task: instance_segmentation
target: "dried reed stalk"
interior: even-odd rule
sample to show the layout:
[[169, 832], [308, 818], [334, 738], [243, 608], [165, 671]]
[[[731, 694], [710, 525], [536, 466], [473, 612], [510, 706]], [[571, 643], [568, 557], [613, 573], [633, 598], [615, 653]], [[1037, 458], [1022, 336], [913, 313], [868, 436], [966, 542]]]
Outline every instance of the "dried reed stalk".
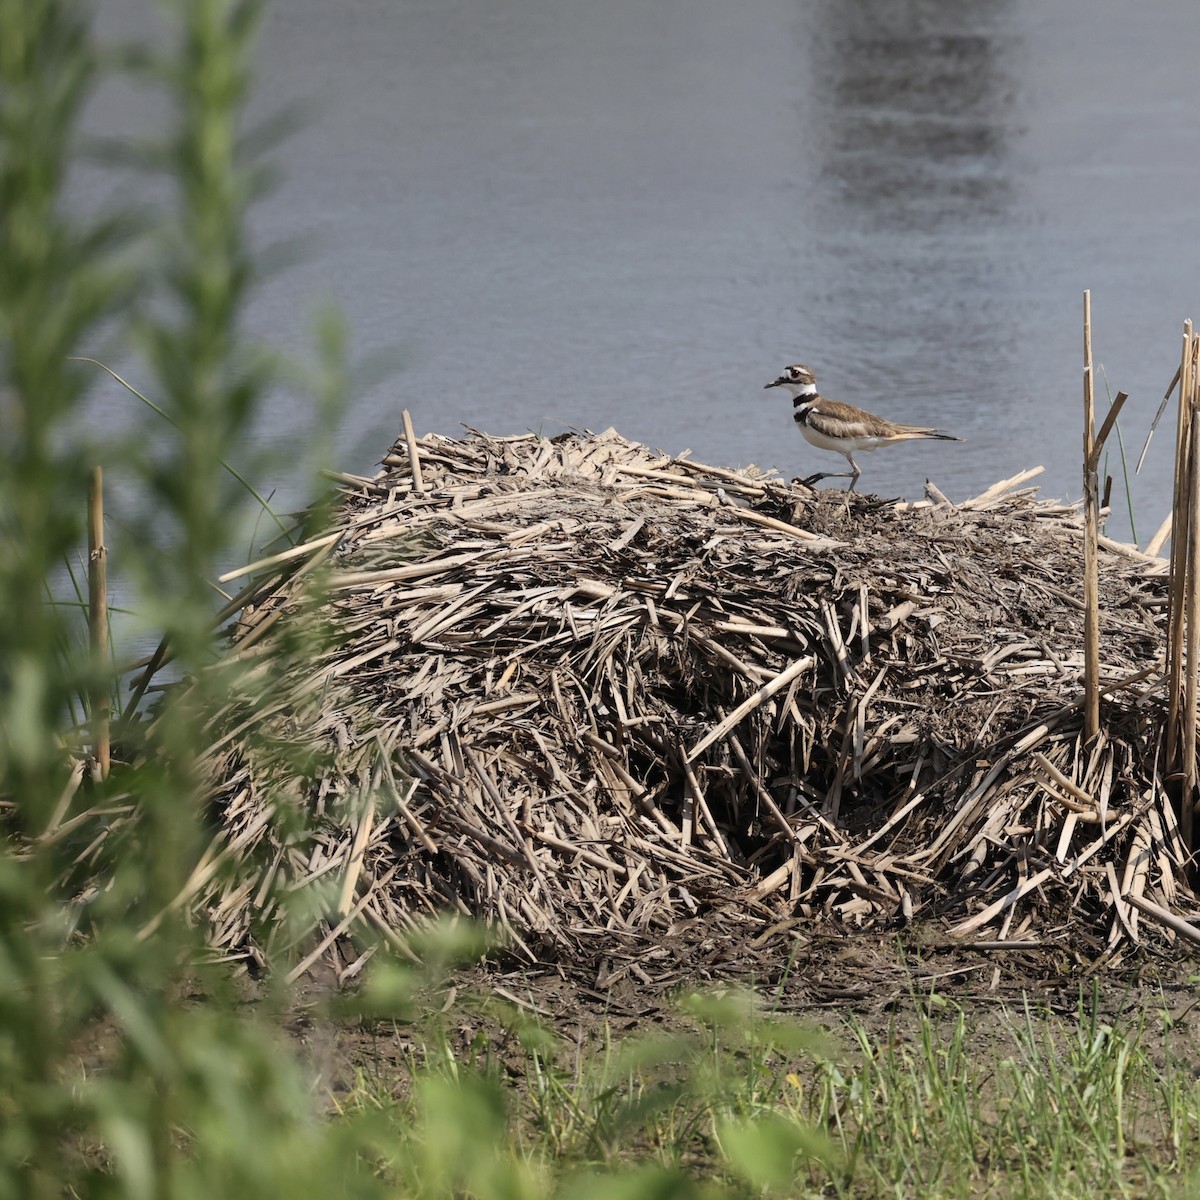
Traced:
[[1186, 623], [1184, 660], [1187, 672], [1184, 684], [1184, 709], [1182, 719], [1182, 761], [1183, 783], [1182, 810], [1186, 845], [1194, 848], [1193, 822], [1197, 793], [1197, 713], [1200, 646], [1200, 423], [1196, 419], [1200, 388], [1197, 376], [1197, 353], [1200, 348], [1200, 339], [1193, 335], [1185, 369], [1182, 374], [1183, 390], [1190, 412], [1188, 448], [1187, 530], [1188, 536], [1185, 590]]
[[1083, 482], [1085, 530], [1084, 553], [1084, 726], [1088, 739], [1096, 738], [1100, 729], [1100, 629], [1098, 553], [1101, 540], [1100, 529], [1101, 507], [1098, 482], [1099, 464], [1106, 441], [1128, 396], [1123, 391], [1117, 394], [1097, 432], [1095, 428], [1094, 369], [1092, 346], [1091, 296], [1088, 289], [1084, 294], [1083, 334], [1084, 350], [1084, 455]]
[[1083, 448], [1084, 476], [1083, 486], [1086, 535], [1084, 545], [1084, 725], [1088, 739], [1095, 738], [1099, 731], [1099, 615], [1098, 570], [1099, 505], [1097, 466], [1099, 457], [1095, 438], [1094, 373], [1092, 349], [1091, 298], [1090, 289], [1083, 293], [1083, 323], [1084, 369], [1083, 382], [1084, 428]]
[[1190, 320], [1185, 322], [1179, 379], [1179, 403], [1168, 601], [1168, 677], [1167, 760], [1181, 789], [1179, 804], [1181, 835], [1186, 848], [1195, 849], [1194, 815], [1197, 797], [1197, 733], [1200, 657], [1200, 424], [1196, 419], [1200, 398], [1200, 380], [1197, 365], [1200, 343]]
[[1183, 694], [1184, 616], [1186, 609], [1186, 561], [1190, 538], [1188, 521], [1190, 506], [1188, 498], [1192, 485], [1189, 475], [1192, 456], [1190, 451], [1191, 421], [1190, 388], [1187, 381], [1192, 351], [1192, 326], [1190, 320], [1185, 322], [1181, 363], [1176, 375], [1179, 386], [1179, 395], [1172, 514], [1172, 532], [1169, 573], [1167, 641], [1168, 691], [1167, 758], [1173, 770], [1179, 759], [1180, 713]]
[[103, 473], [98, 465], [90, 472], [88, 498], [88, 546], [89, 624], [92, 664], [96, 680], [91, 690], [91, 716], [94, 758], [101, 779], [107, 779], [110, 769], [110, 704], [107, 680], [108, 650], [107, 564], [108, 552], [104, 536]]
[[411, 469], [413, 490], [419, 495], [424, 492], [424, 483], [417, 443], [409, 410], [404, 409], [402, 413], [403, 432]]
[[1126, 898], [1131, 905], [1181, 936], [1193, 944], [1200, 944], [1200, 928], [1159, 905], [1131, 892]]

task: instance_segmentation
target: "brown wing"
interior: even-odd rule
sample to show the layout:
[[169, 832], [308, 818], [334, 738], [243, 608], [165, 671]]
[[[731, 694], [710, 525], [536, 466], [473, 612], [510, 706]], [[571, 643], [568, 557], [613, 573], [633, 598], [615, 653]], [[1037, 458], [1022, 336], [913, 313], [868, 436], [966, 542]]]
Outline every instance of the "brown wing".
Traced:
[[809, 412], [820, 417], [821, 430], [829, 436], [845, 438], [858, 437], [891, 438], [902, 439], [923, 437], [950, 440], [962, 440], [954, 436], [933, 428], [908, 425], [892, 422], [850, 404], [821, 397]]

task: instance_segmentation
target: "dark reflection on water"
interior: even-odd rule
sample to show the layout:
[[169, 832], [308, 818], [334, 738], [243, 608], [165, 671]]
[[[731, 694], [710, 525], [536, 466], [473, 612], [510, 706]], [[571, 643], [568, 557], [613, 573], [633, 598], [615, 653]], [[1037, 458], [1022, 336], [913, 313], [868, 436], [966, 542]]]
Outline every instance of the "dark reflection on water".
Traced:
[[816, 8], [807, 58], [814, 83], [809, 94], [819, 114], [820, 146], [825, 186], [824, 218], [840, 225], [852, 214], [887, 230], [927, 229], [947, 222], [982, 223], [999, 215], [1012, 198], [1012, 182], [1005, 161], [1012, 131], [1013, 70], [1018, 66], [1019, 39], [1008, 30], [1012, 4], [990, 4], [984, 32], [959, 3], [921, 4], [849, 4], [826, 0]]
[[1019, 78], [1027, 55], [1014, 1], [970, 8], [948, 0], [902, 3], [874, 0], [851, 4], [823, 0], [809, 8], [798, 30], [797, 54], [806, 67], [796, 101], [797, 131], [811, 158], [796, 174], [808, 184], [797, 191], [792, 217], [802, 249], [803, 296], [794, 301], [797, 356], [813, 362], [827, 392], [898, 419], [948, 428], [968, 438], [965, 447], [907, 447], [868, 459], [869, 477], [880, 491], [915, 493], [926, 474], [959, 491], [968, 490], [1003, 463], [1003, 443], [1012, 441], [1014, 411], [1029, 405], [1035, 380], [1006, 374], [1021, 355], [1020, 294], [1030, 278], [1029, 214], [1023, 209], [1014, 146], [1020, 141]]

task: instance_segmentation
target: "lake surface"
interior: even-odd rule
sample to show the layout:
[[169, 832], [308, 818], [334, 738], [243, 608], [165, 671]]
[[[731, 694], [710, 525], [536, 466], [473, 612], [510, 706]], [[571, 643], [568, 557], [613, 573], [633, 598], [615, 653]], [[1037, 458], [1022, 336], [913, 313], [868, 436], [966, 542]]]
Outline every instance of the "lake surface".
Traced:
[[[824, 392], [900, 421], [941, 426], [966, 442], [908, 444], [861, 457], [863, 491], [917, 497], [927, 476], [960, 500], [1027, 466], [1044, 465], [1043, 495], [1080, 495], [1083, 289], [1092, 289], [1099, 393], [1130, 392], [1122, 427], [1132, 461], [1177, 362], [1183, 318], [1200, 316], [1194, 222], [1200, 163], [1194, 152], [1194, 11], [1186, 0], [994, 0], [986, 5], [950, 0], [507, 0], [276, 0], [262, 30], [260, 108], [307, 96], [316, 118], [278, 153], [285, 182], [254, 219], [263, 238], [311, 235], [312, 256], [266, 287], [250, 319], [256, 331], [295, 351], [307, 346], [313, 308], [330, 297], [346, 312], [358, 356], [395, 348], [397, 371], [354, 396], [336, 466], [366, 472], [388, 447], [407, 406], [418, 430], [455, 435], [464, 423], [495, 433], [603, 428], [714, 464], [775, 466], [788, 477], [843, 465], [794, 433], [787, 396], [762, 388], [793, 360], [813, 365]], [[1165, 421], [1133, 494], [1139, 534], [1144, 541], [1168, 510], [1173, 433]], [[113, 37], [141, 31], [159, 8], [148, 0], [104, 0], [99, 27]], [[112, 127], [145, 125], [144, 97], [106, 96], [103, 119]], [[293, 400], [277, 397], [258, 434], [266, 441], [297, 424]], [[130, 404], [120, 389], [102, 389], [96, 403], [116, 419]]]

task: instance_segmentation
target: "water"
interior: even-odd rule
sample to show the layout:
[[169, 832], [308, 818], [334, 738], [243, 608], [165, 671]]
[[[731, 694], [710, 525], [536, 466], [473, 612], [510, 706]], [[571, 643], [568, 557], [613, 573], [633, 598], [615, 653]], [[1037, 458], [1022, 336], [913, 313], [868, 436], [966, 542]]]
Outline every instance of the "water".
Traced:
[[[919, 497], [926, 476], [959, 499], [1027, 466], [1044, 465], [1043, 494], [1078, 497], [1081, 454], [1081, 292], [1093, 291], [1096, 354], [1111, 390], [1131, 393], [1122, 426], [1133, 459], [1176, 363], [1183, 317], [1200, 317], [1191, 224], [1200, 166], [1191, 150], [1192, 6], [1185, 0], [998, 0], [978, 6], [955, 0], [605, 0], [342, 0], [276, 0], [260, 46], [263, 107], [300, 96], [316, 100], [318, 117], [280, 155], [286, 183], [255, 218], [263, 236], [313, 235], [315, 256], [266, 288], [251, 317], [255, 329], [284, 346], [303, 349], [316, 301], [332, 296], [347, 314], [360, 356], [395, 347], [399, 370], [356, 395], [342, 440], [340, 467], [369, 471], [411, 410], [417, 428], [455, 435], [465, 423], [494, 433], [616, 426], [624, 435], [712, 463], [772, 465], [788, 476], [842, 465], [795, 435], [786, 396], [762, 388], [793, 360], [814, 366], [824, 392], [905, 422], [936, 425], [965, 437], [965, 443], [913, 443], [862, 457], [864, 491]], [[1168, 509], [1171, 433], [1164, 425], [1133, 493], [1143, 541]], [[142, 27], [157, 7], [148, 0], [105, 0], [101, 29], [115, 35]], [[133, 93], [106, 97], [106, 119], [121, 128], [146, 119]], [[295, 424], [291, 398], [279, 396], [257, 435], [267, 441]], [[124, 393], [105, 388], [99, 406], [128, 407]]]

